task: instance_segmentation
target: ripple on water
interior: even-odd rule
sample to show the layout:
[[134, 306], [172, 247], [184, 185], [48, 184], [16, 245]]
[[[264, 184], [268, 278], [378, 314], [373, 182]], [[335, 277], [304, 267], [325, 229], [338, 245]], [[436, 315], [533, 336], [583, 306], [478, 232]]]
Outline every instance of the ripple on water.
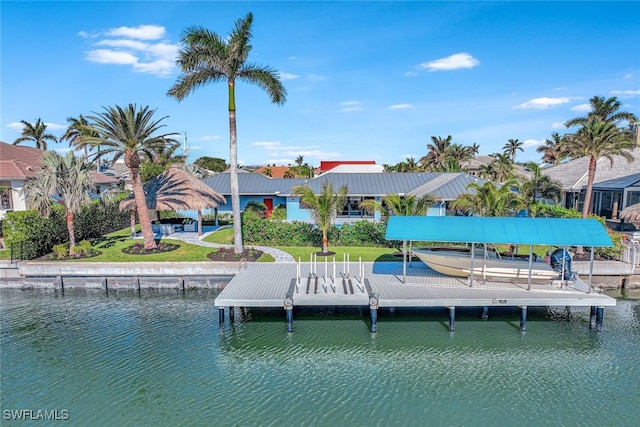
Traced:
[[639, 301], [621, 301], [615, 309], [605, 309], [605, 331], [599, 335], [588, 329], [588, 310], [556, 310], [530, 309], [527, 333], [518, 332], [518, 310], [495, 310], [488, 321], [478, 320], [479, 312], [460, 309], [455, 333], [448, 333], [445, 310], [381, 311], [377, 334], [368, 333], [367, 312], [354, 309], [296, 312], [295, 333], [285, 334], [282, 310], [236, 310], [236, 321], [220, 334], [213, 302], [216, 292], [126, 292], [106, 295], [99, 292], [67, 292], [63, 295], [46, 292], [2, 291], [0, 338], [2, 386], [2, 408], [68, 409], [76, 424], [197, 425], [230, 424], [253, 425], [280, 425], [284, 423], [319, 425], [343, 424], [466, 425], [518, 423], [524, 425], [572, 425], [576, 419], [593, 421], [593, 425], [630, 425], [638, 419], [639, 377], [636, 358], [640, 351]]

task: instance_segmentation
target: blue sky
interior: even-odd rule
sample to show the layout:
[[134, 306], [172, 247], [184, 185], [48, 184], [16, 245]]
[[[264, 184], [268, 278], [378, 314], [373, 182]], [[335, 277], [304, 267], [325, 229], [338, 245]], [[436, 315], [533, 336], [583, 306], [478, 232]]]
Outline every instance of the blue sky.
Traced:
[[[0, 140], [11, 143], [20, 135], [20, 120], [34, 121], [40, 116], [53, 134], [62, 135], [68, 118], [102, 111], [102, 107], [135, 103], [157, 109], [157, 117], [167, 116], [165, 131], [187, 133], [191, 161], [202, 156], [228, 158], [227, 84], [203, 86], [180, 103], [165, 94], [180, 74], [174, 62], [182, 32], [188, 26], [199, 25], [226, 36], [238, 18], [254, 13], [253, 44], [250, 60], [277, 69], [289, 94], [285, 106], [275, 106], [261, 89], [244, 83], [237, 84], [238, 156], [240, 164], [291, 164], [299, 154], [316, 167], [323, 160], [373, 160], [384, 165], [424, 156], [432, 136], [452, 136], [453, 143], [480, 145], [480, 154], [499, 152], [510, 137], [525, 142], [525, 151], [516, 155], [519, 161], [540, 160], [535, 148], [554, 132], [565, 133], [564, 121], [583, 115], [590, 96], [618, 96], [626, 110], [640, 116], [640, 2], [273, 2], [265, 1], [59, 2], [1, 1], [1, 107]], [[50, 149], [67, 150], [67, 143], [50, 145]]]

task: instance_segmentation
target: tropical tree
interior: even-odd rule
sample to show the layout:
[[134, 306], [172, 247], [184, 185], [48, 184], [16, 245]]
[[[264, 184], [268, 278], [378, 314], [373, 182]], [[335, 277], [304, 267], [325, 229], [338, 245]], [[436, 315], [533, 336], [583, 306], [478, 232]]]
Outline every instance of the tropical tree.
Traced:
[[431, 194], [427, 194], [421, 197], [413, 195], [402, 196], [398, 194], [388, 194], [382, 198], [382, 203], [376, 200], [371, 199], [365, 200], [361, 203], [362, 207], [371, 212], [377, 211], [381, 212], [382, 216], [386, 221], [391, 216], [423, 216], [432, 205], [437, 202], [437, 198]]
[[634, 114], [624, 111], [619, 111], [622, 103], [615, 97], [606, 98], [602, 96], [593, 96], [589, 102], [591, 110], [586, 116], [577, 117], [566, 122], [564, 126], [568, 128], [579, 126], [578, 132], [566, 136], [568, 142], [562, 145], [564, 155], [574, 158], [588, 155], [590, 159], [588, 173], [587, 186], [582, 213], [583, 217], [587, 216], [590, 210], [592, 191], [598, 158], [603, 157], [608, 159], [613, 166], [613, 156], [618, 155], [623, 157], [629, 162], [634, 161], [630, 151], [636, 147], [630, 127], [624, 128], [618, 126], [625, 121], [631, 126], [637, 119]]
[[568, 156], [574, 158], [585, 156], [589, 156], [589, 164], [587, 174], [587, 185], [581, 217], [585, 218], [589, 215], [593, 187], [598, 159], [602, 157], [608, 159], [613, 166], [614, 155], [620, 156], [630, 162], [634, 159], [631, 152], [635, 146], [632, 133], [627, 129], [619, 129], [614, 122], [608, 122], [597, 116], [590, 116], [576, 133], [566, 135], [566, 142], [563, 146], [563, 151]]
[[537, 147], [536, 151], [543, 154], [542, 162], [547, 163], [553, 165], [557, 165], [564, 159], [564, 155], [562, 153], [562, 145], [564, 137], [559, 135], [559, 133], [555, 132], [551, 134], [551, 139], [546, 139], [544, 143], [538, 147]]
[[516, 180], [509, 180], [499, 187], [488, 181], [481, 185], [477, 182], [472, 182], [468, 184], [466, 188], [472, 191], [462, 195], [452, 202], [451, 207], [455, 209], [462, 209], [473, 215], [487, 217], [499, 217], [512, 216], [520, 210], [523, 206], [522, 198], [516, 193], [512, 191], [512, 187], [516, 184]]
[[493, 159], [491, 162], [495, 176], [495, 178], [498, 182], [502, 182], [513, 177], [514, 172], [515, 168], [515, 164], [511, 158], [507, 153], [497, 153], [493, 155]]
[[[90, 136], [97, 136], [96, 132], [89, 128], [89, 124], [85, 117], [81, 114], [78, 118], [70, 117], [66, 118], [69, 125], [67, 129], [60, 139], [62, 141], [68, 141], [70, 147], [73, 147], [77, 151], [84, 150], [84, 160], [89, 160], [89, 144], [86, 143], [86, 138]], [[100, 171], [100, 148], [98, 145], [97, 149], [96, 162], [97, 170]]]
[[69, 240], [69, 255], [75, 255], [75, 248], [74, 215], [80, 211], [81, 207], [91, 201], [90, 192], [95, 191], [95, 186], [91, 172], [86, 166], [84, 160], [76, 157], [73, 151], [69, 151], [64, 158], [55, 151], [46, 151], [42, 157], [42, 167], [37, 176], [26, 181], [22, 193], [29, 202], [41, 215], [48, 217], [51, 213], [51, 203], [57, 203], [64, 207]]
[[252, 35], [251, 31], [253, 16], [250, 12], [246, 17], [236, 21], [234, 28], [228, 37], [224, 38], [202, 27], [187, 27], [181, 39], [182, 46], [177, 61], [183, 73], [167, 94], [180, 101], [196, 89], [209, 83], [217, 83], [226, 80], [228, 87], [228, 103], [230, 134], [230, 178], [234, 231], [234, 253], [241, 253], [243, 249], [240, 212], [237, 155], [237, 140], [235, 90], [236, 81], [242, 81], [259, 86], [265, 90], [274, 104], [283, 104], [286, 100], [286, 91], [275, 70], [269, 67], [261, 66], [247, 62], [252, 46], [250, 42]]
[[224, 159], [205, 156], [195, 159], [194, 164], [202, 168], [215, 172], [223, 172], [229, 168]]
[[320, 193], [316, 195], [311, 187], [307, 185], [298, 185], [293, 187], [292, 194], [300, 197], [300, 202], [305, 208], [309, 209], [311, 217], [322, 232], [322, 242], [323, 246], [322, 251], [323, 254], [328, 254], [328, 240], [327, 233], [330, 226], [336, 218], [338, 213], [346, 203], [348, 191], [347, 186], [343, 186], [336, 192], [334, 191], [333, 184], [327, 180], [324, 180]]
[[422, 157], [419, 161], [422, 165], [424, 169], [432, 170], [440, 166], [442, 166], [445, 153], [451, 144], [452, 137], [449, 134], [446, 138], [431, 136], [432, 143], [428, 144], [427, 145], [428, 152], [426, 156]]
[[515, 163], [517, 151], [519, 151], [523, 152], [525, 150], [521, 147], [525, 144], [517, 139], [509, 139], [508, 141], [503, 147], [504, 152], [510, 157], [511, 157], [512, 161]]
[[263, 175], [267, 176], [268, 177], [272, 177], [273, 173], [273, 171], [270, 167], [266, 167], [263, 171]]
[[529, 179], [524, 178], [519, 181], [518, 186], [519, 191], [527, 206], [530, 206], [535, 203], [537, 199], [541, 198], [546, 199], [550, 199], [557, 203], [560, 198], [562, 193], [562, 189], [560, 184], [554, 181], [549, 177], [542, 174], [542, 170], [539, 165], [534, 162], [529, 162], [525, 165], [527, 169], [533, 173], [533, 176]]
[[52, 134], [46, 132], [47, 126], [39, 117], [34, 124], [30, 123], [24, 120], [19, 121], [23, 124], [23, 128], [21, 136], [13, 142], [13, 145], [17, 145], [26, 142], [34, 142], [36, 148], [45, 151], [47, 150], [47, 141], [57, 142], [57, 138]]
[[155, 242], [140, 173], [140, 167], [144, 160], [154, 160], [161, 153], [167, 149], [180, 144], [173, 138], [178, 133], [156, 134], [163, 126], [161, 123], [167, 116], [155, 121], [154, 114], [157, 110], [152, 110], [147, 106], [138, 109], [133, 103], [124, 108], [119, 106], [111, 107], [103, 107], [104, 111], [88, 117], [91, 122], [88, 128], [96, 132], [97, 136], [87, 137], [86, 141], [93, 147], [100, 145], [103, 149], [102, 154], [112, 155], [112, 163], [123, 157], [125, 165], [129, 168], [138, 216], [144, 241], [144, 249], [152, 249], [157, 247]]

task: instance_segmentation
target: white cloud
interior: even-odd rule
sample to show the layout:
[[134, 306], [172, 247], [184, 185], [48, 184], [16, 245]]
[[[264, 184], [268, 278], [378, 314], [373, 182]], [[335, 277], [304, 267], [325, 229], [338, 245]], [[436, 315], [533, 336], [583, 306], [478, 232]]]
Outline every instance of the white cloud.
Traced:
[[631, 96], [640, 95], [640, 90], [614, 90], [616, 91], [612, 91], [609, 93], [616, 95], [627, 95]]
[[16, 131], [22, 131], [24, 126], [21, 122], [12, 122], [8, 124], [5, 126]]
[[419, 75], [417, 72], [413, 71], [409, 71], [405, 73], [405, 76], [410, 77], [416, 76]]
[[570, 102], [570, 98], [566, 97], [551, 98], [549, 97], [543, 97], [539, 98], [535, 98], [531, 100], [516, 106], [513, 108], [528, 109], [532, 108], [535, 109], [546, 109], [552, 106], [555, 106]]
[[92, 62], [102, 63], [107, 64], [130, 64], [132, 65], [137, 63], [138, 59], [136, 56], [128, 52], [116, 51], [105, 49], [98, 49], [87, 52], [87, 59]]
[[528, 139], [524, 141], [523, 142], [523, 148], [533, 148], [543, 144], [545, 142], [542, 140]]
[[410, 104], [395, 104], [388, 107], [388, 109], [393, 109], [391, 110], [400, 109], [405, 109], [410, 108], [413, 106]]
[[196, 138], [195, 138], [192, 140], [199, 141], [207, 141], [216, 140], [220, 139], [220, 136], [216, 136], [218, 135], [214, 136], [204, 136]]
[[279, 72], [279, 76], [281, 81], [293, 80], [297, 79], [301, 76], [295, 74], [289, 73]]
[[261, 147], [268, 150], [273, 150], [280, 149], [282, 145], [278, 142], [258, 141], [250, 144], [250, 146]]
[[563, 122], [553, 122], [551, 126], [552, 129], [560, 129], [565, 128], [565, 126]]
[[165, 33], [165, 29], [163, 26], [149, 25], [141, 25], [137, 27], [120, 27], [111, 29], [106, 31], [106, 36], [121, 37], [144, 40], [156, 40], [162, 38]]
[[630, 73], [628, 73], [624, 75], [624, 79], [633, 79], [634, 77], [634, 75]]
[[447, 57], [419, 64], [420, 68], [430, 71], [435, 71], [452, 70], [464, 68], [472, 68], [479, 65], [479, 61], [467, 53], [464, 52], [451, 55]]
[[346, 112], [357, 111], [362, 110], [362, 106], [360, 101], [347, 101], [339, 104], [341, 113], [342, 112]]
[[[68, 125], [55, 124], [57, 123], [44, 122], [45, 126], [46, 124], [47, 130], [54, 130], [52, 131], [67, 129]], [[12, 122], [8, 124], [5, 126], [16, 131], [20, 132], [24, 129], [24, 125], [20, 122]], [[35, 123], [35, 120], [34, 122], [31, 123]]]
[[[93, 46], [101, 47], [86, 52], [86, 59], [92, 62], [104, 64], [130, 65], [135, 72], [141, 72], [161, 76], [169, 76], [175, 69], [175, 61], [178, 55], [179, 46], [165, 41], [151, 42], [145, 40], [157, 40], [165, 34], [164, 27], [149, 25], [145, 25], [137, 27], [121, 27], [103, 32], [107, 37], [114, 36], [118, 38], [103, 38], [95, 42]], [[88, 33], [80, 32], [81, 37], [85, 37]]]
[[581, 104], [570, 108], [571, 111], [578, 112], [587, 112], [591, 111], [591, 107], [590, 104], [586, 103], [588, 104]]

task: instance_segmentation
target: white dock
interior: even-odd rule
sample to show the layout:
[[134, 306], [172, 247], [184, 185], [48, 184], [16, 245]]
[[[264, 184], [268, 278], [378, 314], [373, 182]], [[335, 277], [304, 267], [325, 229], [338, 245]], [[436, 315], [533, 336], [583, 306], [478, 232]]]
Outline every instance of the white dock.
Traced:
[[483, 319], [488, 317], [490, 307], [518, 307], [520, 311], [520, 331], [526, 331], [527, 311], [529, 306], [591, 306], [589, 325], [597, 331], [602, 331], [604, 307], [617, 305], [615, 299], [597, 292], [589, 292], [589, 286], [580, 279], [573, 281], [485, 281], [477, 277], [472, 284], [469, 279], [443, 275], [434, 271], [421, 262], [412, 263], [404, 269], [402, 263], [311, 263], [271, 264], [252, 263], [234, 277], [214, 301], [218, 308], [220, 329], [225, 329], [225, 308], [229, 309], [229, 321], [234, 322], [234, 307], [282, 307], [286, 315], [287, 332], [293, 332], [293, 306], [370, 306], [370, 332], [377, 332], [377, 317], [379, 307], [446, 307], [449, 311], [449, 331], [455, 331], [455, 307], [483, 307]]
[[[616, 306], [616, 299], [596, 292], [588, 293], [588, 285], [582, 281], [572, 282], [551, 281], [547, 282], [533, 281], [530, 288], [527, 282], [485, 281], [476, 277], [472, 286], [467, 279], [441, 275], [420, 262], [414, 262], [406, 269], [406, 283], [403, 283], [402, 263], [387, 262], [375, 263], [352, 263], [346, 264], [338, 263], [334, 277], [332, 264], [317, 263], [283, 264], [252, 263], [234, 277], [215, 300], [215, 307], [283, 307], [288, 294], [293, 306], [368, 306], [370, 297], [377, 297], [379, 307], [394, 307], [517, 306]], [[347, 281], [351, 278], [351, 288]]]

